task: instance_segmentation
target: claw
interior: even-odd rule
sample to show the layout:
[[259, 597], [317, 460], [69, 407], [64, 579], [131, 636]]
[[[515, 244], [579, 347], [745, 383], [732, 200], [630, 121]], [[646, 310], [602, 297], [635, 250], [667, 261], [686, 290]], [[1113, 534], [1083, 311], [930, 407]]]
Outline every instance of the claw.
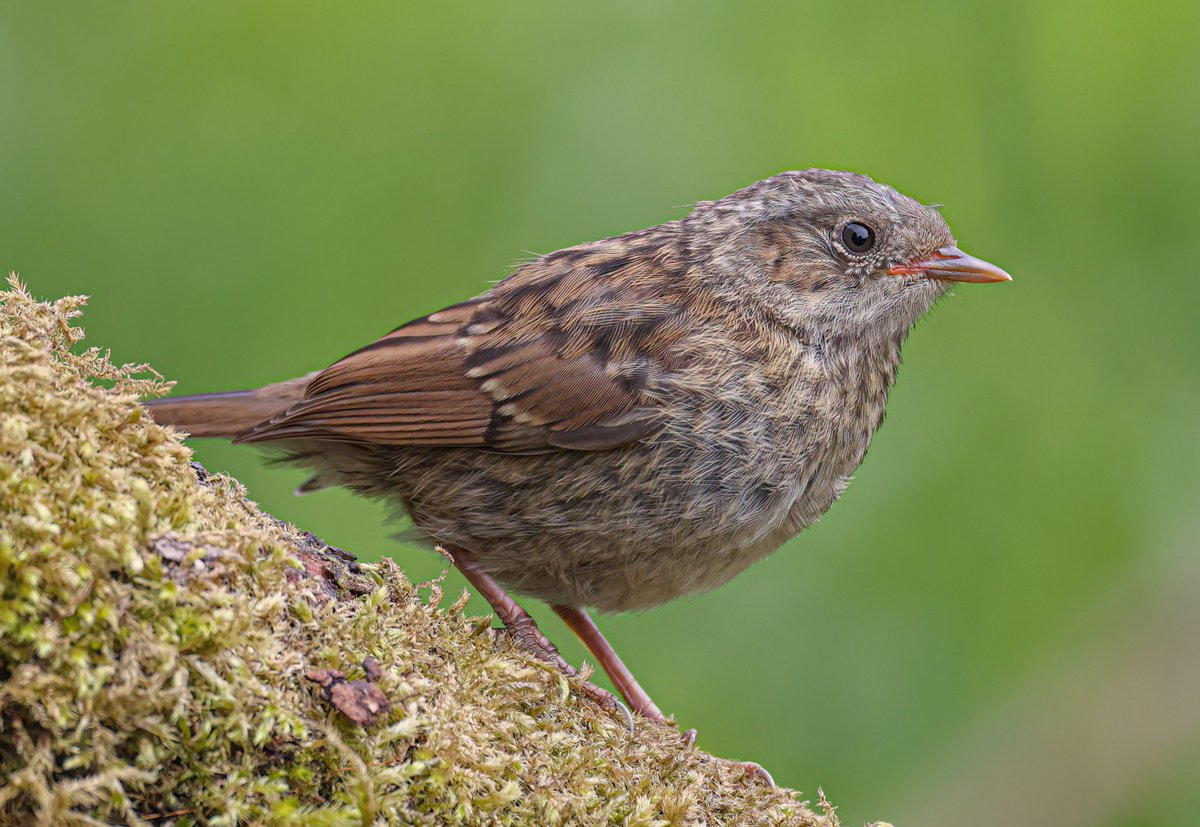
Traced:
[[623, 713], [629, 734], [633, 735], [635, 731], [635, 722], [632, 712], [626, 704], [619, 700], [614, 698], [616, 705], [620, 710]]
[[770, 773], [762, 766], [754, 762], [734, 762], [742, 767], [748, 779], [749, 778], [756, 779], [765, 783], [772, 788], [776, 787], [774, 780]]
[[588, 681], [580, 681], [580, 689], [583, 694], [601, 706], [613, 712], [619, 711], [631, 736], [635, 730], [635, 719], [630, 709], [620, 698], [604, 689]]

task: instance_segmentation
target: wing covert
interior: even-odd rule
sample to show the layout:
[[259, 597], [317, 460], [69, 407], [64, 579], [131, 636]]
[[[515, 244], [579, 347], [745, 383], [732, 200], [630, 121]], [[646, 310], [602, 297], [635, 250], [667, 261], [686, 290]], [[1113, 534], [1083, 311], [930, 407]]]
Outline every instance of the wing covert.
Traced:
[[633, 250], [628, 237], [560, 251], [527, 265], [483, 296], [415, 320], [341, 360], [312, 378], [302, 399], [277, 416], [240, 435], [240, 443], [301, 439], [351, 440], [391, 446], [470, 447], [517, 453], [535, 453], [554, 450], [603, 450], [633, 443], [653, 434], [661, 424], [661, 412], [651, 393], [658, 380], [680, 362], [678, 344], [691, 330], [687, 310], [661, 298], [672, 293], [655, 288], [664, 279], [678, 277], [672, 244], [636, 236]]

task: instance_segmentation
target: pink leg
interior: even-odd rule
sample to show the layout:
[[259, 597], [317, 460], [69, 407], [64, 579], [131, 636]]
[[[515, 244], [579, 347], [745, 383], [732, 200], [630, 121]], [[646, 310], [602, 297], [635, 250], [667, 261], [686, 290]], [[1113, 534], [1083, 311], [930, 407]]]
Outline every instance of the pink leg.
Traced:
[[[606, 640], [592, 618], [583, 609], [558, 605], [553, 605], [554, 609], [590, 650], [626, 701], [635, 711], [647, 718], [660, 722], [664, 722], [664, 716]], [[744, 771], [748, 778], [755, 778], [774, 788], [774, 782], [769, 772], [756, 763], [732, 761], [730, 763]], [[684, 743], [689, 747], [695, 742], [696, 730], [688, 730], [684, 735]]]
[[554, 604], [554, 609], [585, 644], [607, 674], [626, 701], [634, 710], [645, 717], [658, 722], [664, 721], [664, 715], [642, 688], [605, 638], [591, 617], [583, 609]]
[[[535, 655], [553, 664], [569, 677], [575, 677], [579, 673], [560, 654], [555, 646], [541, 631], [534, 620], [473, 557], [470, 553], [458, 547], [449, 547], [445, 550], [450, 554], [455, 565], [474, 588], [487, 600], [506, 629]], [[587, 695], [608, 708], [622, 710], [633, 728], [629, 713], [611, 693], [586, 681], [582, 687]]]
[[[569, 676], [577, 676], [577, 671], [561, 657], [557, 649], [540, 630], [533, 619], [478, 563], [469, 552], [457, 547], [448, 547], [448, 551], [457, 567], [471, 584], [489, 603], [507, 629], [536, 655], [552, 663]], [[664, 716], [623, 663], [586, 611], [578, 608], [555, 605], [554, 609], [587, 646], [631, 707], [646, 718], [659, 722], [664, 721]], [[608, 708], [624, 710], [631, 732], [634, 722], [627, 709], [610, 693], [585, 681], [583, 688], [587, 695]], [[757, 763], [729, 762], [744, 770], [748, 778], [756, 778], [774, 787], [774, 783], [769, 773]], [[695, 740], [695, 730], [688, 730], [684, 735], [684, 743], [690, 746]]]

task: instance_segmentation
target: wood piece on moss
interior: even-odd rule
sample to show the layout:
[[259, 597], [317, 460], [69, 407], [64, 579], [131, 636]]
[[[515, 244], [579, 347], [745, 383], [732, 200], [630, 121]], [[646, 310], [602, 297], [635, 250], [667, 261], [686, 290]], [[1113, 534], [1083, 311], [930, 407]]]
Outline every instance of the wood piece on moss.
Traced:
[[[635, 733], [574, 690], [575, 684], [461, 611], [464, 600], [443, 611], [440, 584], [413, 585], [391, 561], [367, 564], [261, 512], [235, 480], [198, 470], [178, 435], [149, 421], [136, 402], [141, 395], [165, 392], [169, 385], [143, 365], [116, 365], [100, 349], [81, 350], [80, 297], [39, 304], [13, 278], [0, 307], [0, 824], [108, 825], [607, 824], [637, 825], [730, 824], [835, 827], [832, 807], [808, 808], [792, 791], [745, 783], [741, 771], [683, 742], [675, 728], [643, 723]], [[327, 689], [355, 684], [364, 684], [371, 720], [356, 723]]]
[[391, 705], [387, 696], [380, 688], [377, 682], [383, 674], [377, 662], [372, 656], [364, 659], [363, 668], [368, 680], [348, 680], [341, 671], [330, 669], [309, 670], [305, 676], [323, 689], [327, 700], [353, 722], [363, 726], [375, 723], [380, 716], [390, 711]]

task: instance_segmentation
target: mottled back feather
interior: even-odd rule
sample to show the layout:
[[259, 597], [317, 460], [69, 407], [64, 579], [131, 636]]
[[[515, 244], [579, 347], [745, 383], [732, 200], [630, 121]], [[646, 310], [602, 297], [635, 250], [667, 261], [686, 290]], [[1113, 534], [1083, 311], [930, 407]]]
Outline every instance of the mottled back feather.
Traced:
[[653, 434], [661, 424], [661, 411], [649, 392], [663, 374], [678, 366], [681, 357], [672, 347], [693, 328], [685, 305], [672, 301], [663, 284], [680, 278], [681, 264], [675, 250], [675, 224], [644, 233], [633, 250], [627, 237], [559, 251], [527, 265], [483, 296], [412, 321], [315, 375], [298, 403], [238, 436], [238, 443], [307, 439], [357, 441], [389, 446], [476, 447], [516, 454], [558, 450], [606, 450], [635, 442]]

